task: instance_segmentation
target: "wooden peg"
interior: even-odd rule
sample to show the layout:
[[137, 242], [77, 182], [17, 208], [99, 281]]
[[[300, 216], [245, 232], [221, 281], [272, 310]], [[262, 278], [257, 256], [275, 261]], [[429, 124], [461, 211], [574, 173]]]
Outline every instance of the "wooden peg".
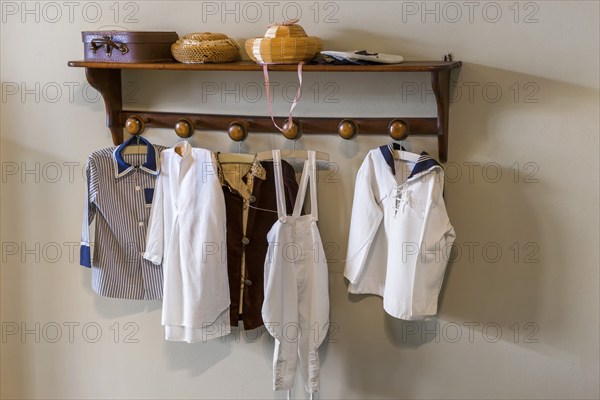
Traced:
[[242, 142], [247, 138], [248, 134], [248, 130], [245, 124], [241, 122], [235, 121], [229, 125], [228, 130], [228, 134], [231, 140], [238, 142]]
[[408, 126], [404, 121], [400, 120], [394, 120], [389, 123], [388, 129], [389, 135], [395, 140], [405, 140], [408, 136]]
[[175, 131], [178, 136], [182, 138], [190, 138], [194, 133], [195, 128], [193, 122], [186, 118], [182, 118], [178, 120], [177, 121], [175, 125]]
[[344, 119], [339, 123], [338, 128], [338, 132], [341, 137], [347, 140], [349, 140], [355, 137], [358, 132], [358, 128], [357, 126], [352, 120]]
[[140, 135], [144, 132], [145, 128], [145, 121], [140, 117], [136, 115], [133, 115], [128, 118], [127, 119], [125, 123], [125, 128], [128, 134], [133, 135]]
[[288, 120], [283, 126], [284, 131], [283, 134], [286, 138], [292, 140], [296, 140], [300, 138], [301, 134], [300, 126], [296, 121], [292, 121], [291, 127]]

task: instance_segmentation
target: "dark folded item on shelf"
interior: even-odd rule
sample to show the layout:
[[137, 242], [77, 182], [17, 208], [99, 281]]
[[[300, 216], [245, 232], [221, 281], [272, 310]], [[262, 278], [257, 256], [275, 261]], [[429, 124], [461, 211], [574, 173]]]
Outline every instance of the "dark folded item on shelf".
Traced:
[[378, 64], [379, 63], [369, 61], [361, 60], [352, 60], [345, 58], [337, 58], [329, 55], [321, 54], [317, 54], [313, 59], [305, 64], [312, 65], [372, 65]]

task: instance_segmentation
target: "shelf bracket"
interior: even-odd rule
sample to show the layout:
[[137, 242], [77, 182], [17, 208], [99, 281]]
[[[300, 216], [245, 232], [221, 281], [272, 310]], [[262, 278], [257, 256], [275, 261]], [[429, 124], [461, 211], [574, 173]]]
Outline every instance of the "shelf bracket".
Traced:
[[104, 101], [106, 112], [106, 126], [110, 129], [114, 145], [123, 144], [123, 127], [120, 120], [120, 115], [122, 108], [121, 69], [116, 69], [85, 68], [88, 83], [100, 93]]
[[437, 108], [437, 125], [438, 151], [439, 159], [443, 162], [447, 162], [448, 148], [448, 138], [450, 85], [450, 69], [444, 69], [431, 72], [432, 88], [436, 98]]

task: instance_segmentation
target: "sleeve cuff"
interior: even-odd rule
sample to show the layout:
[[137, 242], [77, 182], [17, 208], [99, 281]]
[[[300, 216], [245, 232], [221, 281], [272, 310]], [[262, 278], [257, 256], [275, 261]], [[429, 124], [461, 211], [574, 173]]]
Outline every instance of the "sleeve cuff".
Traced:
[[160, 265], [162, 261], [162, 257], [158, 256], [145, 252], [143, 254], [143, 258], [151, 262], [156, 265]]
[[91, 268], [91, 255], [90, 246], [85, 244], [81, 244], [80, 249], [80, 265], [89, 268]]

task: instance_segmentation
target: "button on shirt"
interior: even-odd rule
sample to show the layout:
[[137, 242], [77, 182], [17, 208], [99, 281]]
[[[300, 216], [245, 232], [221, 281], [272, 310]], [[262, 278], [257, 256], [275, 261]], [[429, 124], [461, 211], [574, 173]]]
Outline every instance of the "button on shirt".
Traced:
[[[264, 264], [268, 249], [267, 234], [277, 219], [277, 205], [275, 191], [274, 169], [272, 161], [255, 162], [251, 166], [235, 163], [224, 163], [219, 166], [219, 174], [225, 198], [227, 217], [227, 263], [231, 301], [230, 314], [231, 325], [238, 326], [239, 319], [243, 320], [244, 329], [251, 330], [264, 325], [261, 312], [264, 299]], [[285, 198], [287, 210], [291, 213], [297, 195], [298, 189], [294, 168], [288, 162], [282, 161]]]
[[[85, 201], [80, 254], [80, 265], [92, 268], [92, 287], [94, 291], [103, 296], [127, 299], [162, 299], [163, 274], [161, 266], [152, 264], [141, 256], [145, 247], [146, 223], [149, 217], [156, 177], [159, 173], [157, 156], [164, 147], [151, 144], [143, 138], [138, 139], [146, 146], [147, 154], [122, 154], [125, 147], [134, 141], [135, 137], [120, 146], [103, 149], [93, 152], [89, 157], [86, 164], [87, 190]], [[95, 227], [93, 259], [90, 247], [90, 225], [95, 218]]]
[[230, 330], [229, 317], [229, 285], [227, 273], [226, 244], [226, 221], [225, 204], [214, 157], [210, 151], [191, 147], [188, 142], [181, 142], [173, 148], [161, 152], [161, 174], [158, 178], [149, 222], [145, 258], [157, 264], [163, 263], [164, 279], [164, 293], [162, 315], [162, 323], [165, 327], [166, 340], [193, 342], [202, 341], [229, 334]]

